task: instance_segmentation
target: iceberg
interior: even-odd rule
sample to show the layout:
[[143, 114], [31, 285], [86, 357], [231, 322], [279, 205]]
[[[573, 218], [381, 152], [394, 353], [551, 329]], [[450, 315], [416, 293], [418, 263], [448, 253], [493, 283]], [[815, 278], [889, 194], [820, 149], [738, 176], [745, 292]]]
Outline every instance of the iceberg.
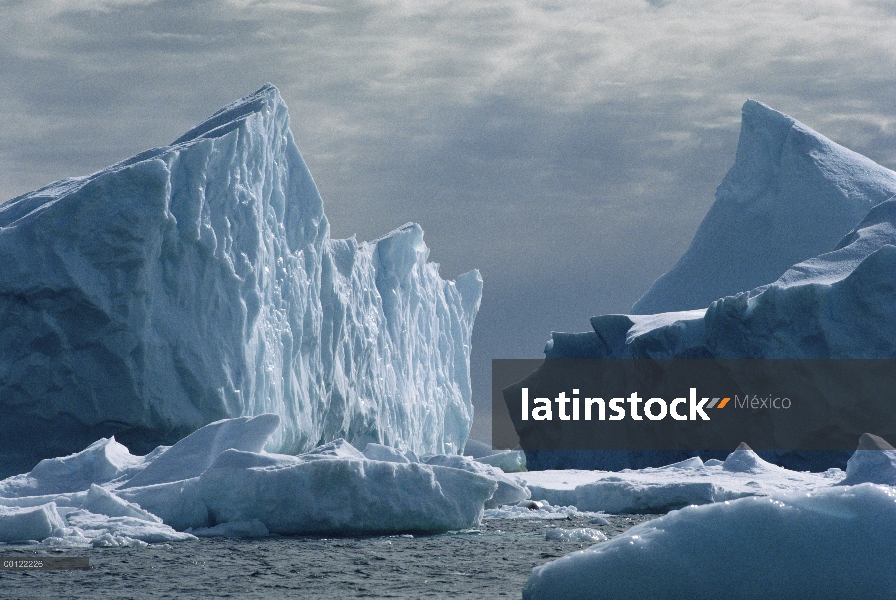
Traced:
[[716, 191], [715, 200], [685, 253], [673, 268], [658, 279], [630, 310], [634, 314], [652, 314], [704, 308], [717, 299], [768, 284], [779, 278], [790, 266], [830, 250], [875, 205], [896, 194], [896, 174], [864, 157], [835, 143], [801, 123], [757, 101], [747, 99], [742, 109], [742, 121], [735, 162]]
[[[719, 188], [716, 199], [683, 259], [651, 287], [628, 315], [604, 315], [591, 318], [592, 331], [583, 333], [553, 333], [545, 349], [546, 358], [886, 358], [895, 357], [896, 291], [888, 274], [896, 257], [896, 173], [834, 143], [791, 118], [752, 100], [743, 107], [743, 120], [736, 162]], [[683, 300], [678, 288], [693, 296]]]
[[295, 454], [341, 437], [362, 448], [370, 441], [418, 453], [458, 453], [463, 447], [472, 422], [469, 364], [471, 332], [483, 285], [477, 270], [445, 282], [430, 261], [420, 226], [409, 223], [372, 242], [331, 239], [322, 201], [290, 131], [287, 108], [275, 86], [269, 85], [222, 109], [168, 146], [151, 149], [89, 176], [65, 179], [0, 204], [0, 412], [0, 477], [29, 470], [41, 459], [67, 455], [102, 437], [119, 441], [139, 454], [176, 441], [204, 425], [222, 419], [273, 413], [281, 424], [266, 449]]
[[[616, 358], [655, 359], [867, 359], [896, 358], [896, 285], [891, 274], [896, 268], [896, 173], [834, 143], [800, 123], [756, 101], [746, 101], [736, 161], [718, 189], [716, 199], [684, 257], [633, 306], [631, 314], [602, 315], [590, 318], [592, 331], [581, 333], [553, 333], [545, 348], [546, 359]], [[580, 452], [527, 451], [528, 469], [597, 467], [618, 469], [654, 466], [689, 457], [685, 453], [608, 451]], [[844, 465], [849, 453], [836, 451], [798, 452], [778, 451], [764, 455], [779, 464], [796, 468], [822, 469]]]

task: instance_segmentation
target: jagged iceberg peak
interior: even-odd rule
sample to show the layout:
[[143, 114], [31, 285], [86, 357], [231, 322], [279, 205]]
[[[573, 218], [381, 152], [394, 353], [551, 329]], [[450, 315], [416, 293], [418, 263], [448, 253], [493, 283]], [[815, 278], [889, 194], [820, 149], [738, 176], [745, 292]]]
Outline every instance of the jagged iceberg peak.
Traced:
[[717, 299], [774, 282], [792, 265], [830, 250], [875, 205], [896, 194], [896, 174], [865, 157], [837, 144], [790, 117], [754, 100], [747, 100], [742, 109], [742, 122], [735, 162], [716, 191], [716, 199], [700, 226], [689, 248], [673, 268], [657, 280], [631, 310], [632, 314], [648, 314], [704, 308]]
[[272, 413], [282, 419], [268, 449], [299, 452], [340, 437], [364, 447], [368, 441], [388, 444], [417, 452], [457, 452], [464, 444], [473, 417], [469, 373], [470, 335], [481, 295], [481, 278], [476, 270], [446, 282], [428, 257], [421, 227], [410, 223], [375, 241], [331, 240], [320, 195], [292, 137], [286, 105], [274, 85], [223, 108], [169, 146], [149, 150], [87, 177], [65, 179], [0, 205], [0, 431], [0, 475], [30, 469], [39, 459], [73, 452], [98, 438], [113, 435], [138, 452], [175, 441], [205, 424], [224, 418]]

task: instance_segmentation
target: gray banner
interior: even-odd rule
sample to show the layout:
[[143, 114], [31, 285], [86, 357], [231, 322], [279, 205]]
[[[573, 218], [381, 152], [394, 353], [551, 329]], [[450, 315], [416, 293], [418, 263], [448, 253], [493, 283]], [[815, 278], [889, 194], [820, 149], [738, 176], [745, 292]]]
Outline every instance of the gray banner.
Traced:
[[869, 432], [896, 441], [896, 360], [845, 359], [839, 360], [493, 360], [493, 447], [538, 450], [730, 450], [744, 441], [757, 450], [854, 450], [861, 433]]

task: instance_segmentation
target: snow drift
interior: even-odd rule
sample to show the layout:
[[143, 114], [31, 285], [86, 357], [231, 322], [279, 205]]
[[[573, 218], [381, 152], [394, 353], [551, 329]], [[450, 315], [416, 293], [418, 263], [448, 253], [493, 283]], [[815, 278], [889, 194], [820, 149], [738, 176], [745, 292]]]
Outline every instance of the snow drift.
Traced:
[[68, 454], [111, 434], [141, 453], [161, 443], [172, 443], [212, 420], [273, 412], [282, 422], [268, 449], [297, 453], [341, 436], [362, 447], [370, 440], [418, 452], [457, 452], [462, 449], [473, 417], [469, 376], [470, 335], [481, 294], [481, 278], [475, 270], [445, 282], [428, 256], [421, 227], [410, 223], [371, 243], [331, 239], [320, 196], [292, 138], [287, 109], [277, 89], [270, 85], [223, 109], [167, 147], [151, 149], [90, 176], [65, 179], [0, 205], [0, 413], [0, 476], [28, 470], [40, 459]]

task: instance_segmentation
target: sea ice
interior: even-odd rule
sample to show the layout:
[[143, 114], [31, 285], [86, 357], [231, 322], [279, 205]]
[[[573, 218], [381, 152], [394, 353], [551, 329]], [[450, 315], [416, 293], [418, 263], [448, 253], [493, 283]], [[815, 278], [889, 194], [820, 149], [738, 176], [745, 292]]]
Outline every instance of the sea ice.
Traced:
[[[274, 414], [217, 421], [205, 426], [170, 447], [161, 447], [143, 457], [132, 456], [124, 446], [105, 439], [72, 456], [45, 461], [36, 473], [58, 475], [64, 465], [74, 476], [61, 494], [53, 477], [45, 480], [30, 473], [0, 481], [0, 536], [5, 541], [35, 539], [51, 546], [122, 546], [193, 538], [188, 532], [203, 536], [256, 537], [269, 534], [356, 535], [413, 532], [436, 533], [473, 527], [479, 523], [486, 507], [516, 502], [529, 496], [528, 490], [498, 469], [458, 455], [429, 455], [426, 462], [411, 462], [397, 450], [374, 444], [367, 446], [370, 459], [341, 438], [298, 456], [264, 452], [263, 447], [280, 420]], [[34, 490], [51, 491], [42, 495], [27, 495]]]
[[524, 451], [512, 450], [506, 450], [475, 459], [479, 462], [499, 468], [506, 473], [512, 473], [526, 471], [526, 460]]
[[491, 497], [486, 500], [485, 508], [496, 508], [501, 505], [514, 504], [530, 497], [530, 491], [511, 476], [506, 475], [500, 468], [488, 465], [466, 456], [454, 455], [433, 455], [425, 458], [424, 462], [429, 465], [436, 465], [465, 471], [488, 477], [497, 483], [497, 489]]
[[10, 542], [32, 540], [41, 540], [64, 533], [65, 523], [57, 512], [55, 502], [32, 507], [12, 507], [0, 506], [0, 542]]
[[600, 511], [613, 514], [644, 513], [660, 513], [690, 505], [697, 505], [723, 501], [754, 495], [771, 495], [793, 491], [810, 491], [840, 482], [844, 476], [843, 470], [833, 469], [820, 473], [792, 471], [764, 461], [748, 448], [741, 448], [731, 453], [725, 461], [702, 461], [697, 457], [663, 467], [613, 472], [589, 470], [545, 470], [514, 474], [515, 479], [530, 490], [532, 499], [546, 501], [554, 505], [572, 505], [583, 511]]

